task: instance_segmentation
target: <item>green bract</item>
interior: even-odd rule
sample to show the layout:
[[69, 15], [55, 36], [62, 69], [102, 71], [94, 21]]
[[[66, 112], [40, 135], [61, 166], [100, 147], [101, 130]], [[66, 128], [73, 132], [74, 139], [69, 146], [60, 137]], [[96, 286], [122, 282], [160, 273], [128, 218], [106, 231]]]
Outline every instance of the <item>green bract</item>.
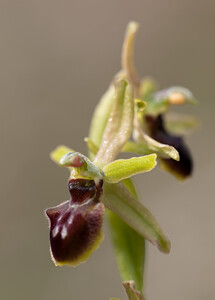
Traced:
[[[145, 254], [145, 239], [114, 213], [107, 209], [107, 214], [110, 226], [111, 237], [114, 245], [114, 249], [119, 268], [122, 281], [134, 280], [138, 289], [141, 291], [143, 286], [143, 274]], [[131, 179], [123, 180], [123, 183], [128, 190], [137, 201], [137, 195], [133, 184]]]
[[160, 251], [167, 253], [170, 251], [170, 242], [161, 229], [159, 225], [148, 209], [141, 204], [141, 202], [137, 201], [134, 196], [132, 196], [122, 183], [119, 183], [114, 185], [110, 184], [105, 184], [104, 187], [103, 203], [107, 207], [114, 212], [126, 222], [130, 226], [141, 235], [148, 240], [158, 247]]

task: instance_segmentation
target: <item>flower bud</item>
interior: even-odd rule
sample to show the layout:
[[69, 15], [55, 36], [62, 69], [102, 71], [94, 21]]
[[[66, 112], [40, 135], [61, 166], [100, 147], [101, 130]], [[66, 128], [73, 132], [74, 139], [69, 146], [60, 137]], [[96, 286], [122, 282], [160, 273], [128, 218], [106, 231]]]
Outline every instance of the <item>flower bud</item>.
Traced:
[[102, 180], [98, 180], [97, 184], [94, 180], [82, 179], [72, 179], [68, 181], [68, 186], [71, 197], [69, 201], [64, 202], [57, 206], [46, 210], [46, 214], [49, 220], [50, 226], [50, 241], [52, 258], [56, 265], [70, 265], [75, 266], [86, 260], [91, 255], [93, 251], [97, 249], [103, 239], [103, 234], [101, 230], [104, 211], [104, 206], [100, 201], [102, 194]]

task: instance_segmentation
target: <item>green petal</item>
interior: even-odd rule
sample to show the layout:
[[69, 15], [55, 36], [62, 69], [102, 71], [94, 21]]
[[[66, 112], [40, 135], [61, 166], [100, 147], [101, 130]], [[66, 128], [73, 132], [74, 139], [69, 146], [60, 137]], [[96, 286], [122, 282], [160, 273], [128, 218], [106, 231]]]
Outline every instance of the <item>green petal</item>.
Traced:
[[156, 159], [157, 155], [155, 154], [150, 154], [152, 155], [147, 155], [140, 157], [135, 157], [128, 159], [122, 159], [116, 160], [111, 163], [110, 163], [103, 168], [104, 178], [105, 181], [109, 183], [116, 183], [124, 179], [131, 177], [131, 176], [152, 170], [156, 165]]
[[170, 249], [170, 242], [161, 229], [158, 223], [147, 208], [137, 201], [135, 197], [131, 195], [122, 183], [112, 184], [104, 183], [104, 190], [103, 201], [106, 207], [110, 209], [125, 221], [125, 222], [142, 236], [158, 247], [161, 252], [169, 253]]

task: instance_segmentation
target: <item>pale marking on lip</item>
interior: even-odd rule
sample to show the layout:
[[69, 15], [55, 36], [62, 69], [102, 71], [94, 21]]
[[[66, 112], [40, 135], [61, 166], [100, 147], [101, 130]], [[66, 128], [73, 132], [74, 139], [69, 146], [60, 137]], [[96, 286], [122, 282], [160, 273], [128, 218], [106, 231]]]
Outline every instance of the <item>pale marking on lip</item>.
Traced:
[[68, 221], [68, 224], [71, 225], [73, 221], [74, 217], [75, 216], [71, 216]]
[[56, 237], [57, 233], [58, 235], [59, 230], [59, 226], [56, 226], [53, 231], [53, 237]]
[[67, 235], [67, 229], [65, 225], [64, 224], [61, 234], [62, 240], [63, 238], [64, 240]]

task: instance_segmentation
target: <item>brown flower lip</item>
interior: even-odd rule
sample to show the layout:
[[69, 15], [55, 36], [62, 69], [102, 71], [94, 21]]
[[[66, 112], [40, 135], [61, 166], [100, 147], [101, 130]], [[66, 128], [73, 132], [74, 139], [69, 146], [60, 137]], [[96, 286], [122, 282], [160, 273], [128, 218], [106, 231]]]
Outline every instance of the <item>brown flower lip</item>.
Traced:
[[55, 207], [46, 210], [46, 214], [49, 220], [50, 228], [50, 241], [52, 257], [56, 265], [77, 265], [88, 258], [91, 254], [99, 245], [103, 237], [101, 230], [104, 211], [104, 205], [100, 202], [102, 194], [102, 180], [99, 180], [97, 185], [94, 180], [82, 179], [72, 179], [68, 181], [68, 186], [71, 197], [69, 200]]
[[193, 167], [193, 163], [192, 158], [190, 152], [188, 148], [185, 144], [182, 137], [169, 134], [166, 130], [164, 124], [163, 116], [159, 115], [158, 117], [154, 117], [150, 115], [146, 115], [145, 118], [148, 131], [150, 136], [159, 142], [165, 144], [172, 146], [179, 152], [180, 160], [176, 161], [172, 159], [167, 159], [161, 158], [164, 167], [171, 172], [177, 177], [184, 179], [192, 174]]

